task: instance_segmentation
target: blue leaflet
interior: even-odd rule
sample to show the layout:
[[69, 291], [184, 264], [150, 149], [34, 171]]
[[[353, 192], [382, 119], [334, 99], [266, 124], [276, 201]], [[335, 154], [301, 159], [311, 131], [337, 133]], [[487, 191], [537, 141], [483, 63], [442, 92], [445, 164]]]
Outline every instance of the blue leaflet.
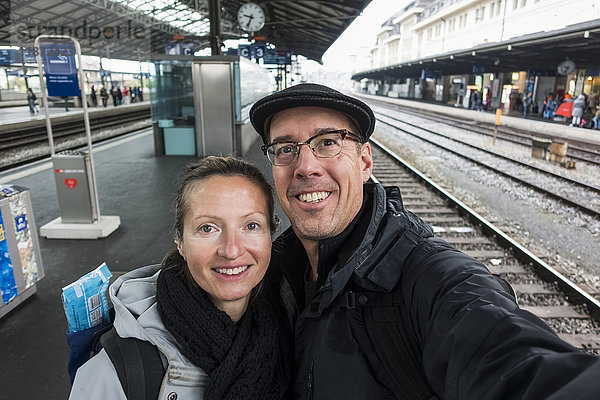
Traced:
[[96, 269], [80, 278], [76, 281], [62, 289], [62, 299], [63, 305], [68, 322], [70, 332], [76, 332], [91, 328], [104, 322], [109, 323], [108, 304], [105, 293], [108, 287], [111, 274], [105, 262], [104, 263]]

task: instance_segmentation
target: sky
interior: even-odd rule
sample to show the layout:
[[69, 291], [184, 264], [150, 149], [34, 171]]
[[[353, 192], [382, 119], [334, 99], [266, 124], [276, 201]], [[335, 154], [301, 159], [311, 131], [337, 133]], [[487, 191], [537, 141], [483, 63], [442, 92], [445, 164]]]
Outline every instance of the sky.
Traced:
[[[370, 47], [374, 46], [376, 40], [376, 36], [380, 29], [382, 23], [386, 21], [393, 14], [407, 5], [410, 0], [372, 0], [360, 16], [356, 18], [353, 22], [324, 54], [323, 61], [325, 68], [329, 70], [343, 70], [349, 68], [347, 60], [347, 56], [353, 53], [355, 49], [363, 46]], [[367, 64], [364, 69], [368, 68]]]

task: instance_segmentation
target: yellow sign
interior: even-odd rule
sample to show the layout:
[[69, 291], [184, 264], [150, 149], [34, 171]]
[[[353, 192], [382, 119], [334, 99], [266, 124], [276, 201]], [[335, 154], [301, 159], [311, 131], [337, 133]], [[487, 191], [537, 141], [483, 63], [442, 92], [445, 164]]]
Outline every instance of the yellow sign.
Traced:
[[496, 120], [495, 125], [500, 125], [500, 118], [502, 114], [502, 109], [498, 108], [496, 111], [496, 118], [497, 116]]
[[3, 226], [4, 225], [0, 224], [0, 242], [5, 240], [3, 228]]

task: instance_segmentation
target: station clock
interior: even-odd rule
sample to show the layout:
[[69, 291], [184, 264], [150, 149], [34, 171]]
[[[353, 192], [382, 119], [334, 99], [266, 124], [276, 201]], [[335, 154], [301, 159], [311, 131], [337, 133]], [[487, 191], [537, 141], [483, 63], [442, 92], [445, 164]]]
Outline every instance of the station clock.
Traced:
[[574, 62], [571, 60], [565, 60], [558, 65], [557, 70], [558, 74], [565, 76], [570, 74], [574, 72], [576, 66]]
[[237, 15], [237, 20], [240, 26], [244, 31], [249, 32], [258, 32], [264, 26], [265, 22], [265, 15], [263, 9], [259, 5], [255, 3], [250, 2], [242, 5], [239, 9]]

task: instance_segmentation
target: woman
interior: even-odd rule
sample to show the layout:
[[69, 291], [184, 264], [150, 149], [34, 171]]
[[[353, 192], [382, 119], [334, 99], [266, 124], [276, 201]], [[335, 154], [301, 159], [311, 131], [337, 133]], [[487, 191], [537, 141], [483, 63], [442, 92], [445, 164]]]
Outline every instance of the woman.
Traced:
[[582, 93], [573, 101], [572, 118], [572, 123], [568, 126], [580, 127], [581, 119], [583, 115], [584, 110], [586, 106], [585, 97]]
[[[143, 267], [120, 277], [110, 288], [110, 296], [116, 313], [114, 325], [120, 337], [134, 337], [153, 343], [160, 351], [167, 371], [162, 382], [161, 395], [179, 399], [279, 399], [284, 397], [288, 380], [288, 330], [282, 325], [286, 319], [280, 312], [278, 299], [271, 297], [278, 291], [261, 288], [270, 259], [271, 235], [275, 228], [272, 191], [264, 177], [255, 166], [231, 157], [207, 157], [199, 162], [189, 165], [180, 182], [174, 204], [175, 221], [174, 228], [177, 248], [168, 253], [160, 266]], [[103, 350], [78, 370], [69, 399], [126, 399], [125, 395], [109, 358]]]

